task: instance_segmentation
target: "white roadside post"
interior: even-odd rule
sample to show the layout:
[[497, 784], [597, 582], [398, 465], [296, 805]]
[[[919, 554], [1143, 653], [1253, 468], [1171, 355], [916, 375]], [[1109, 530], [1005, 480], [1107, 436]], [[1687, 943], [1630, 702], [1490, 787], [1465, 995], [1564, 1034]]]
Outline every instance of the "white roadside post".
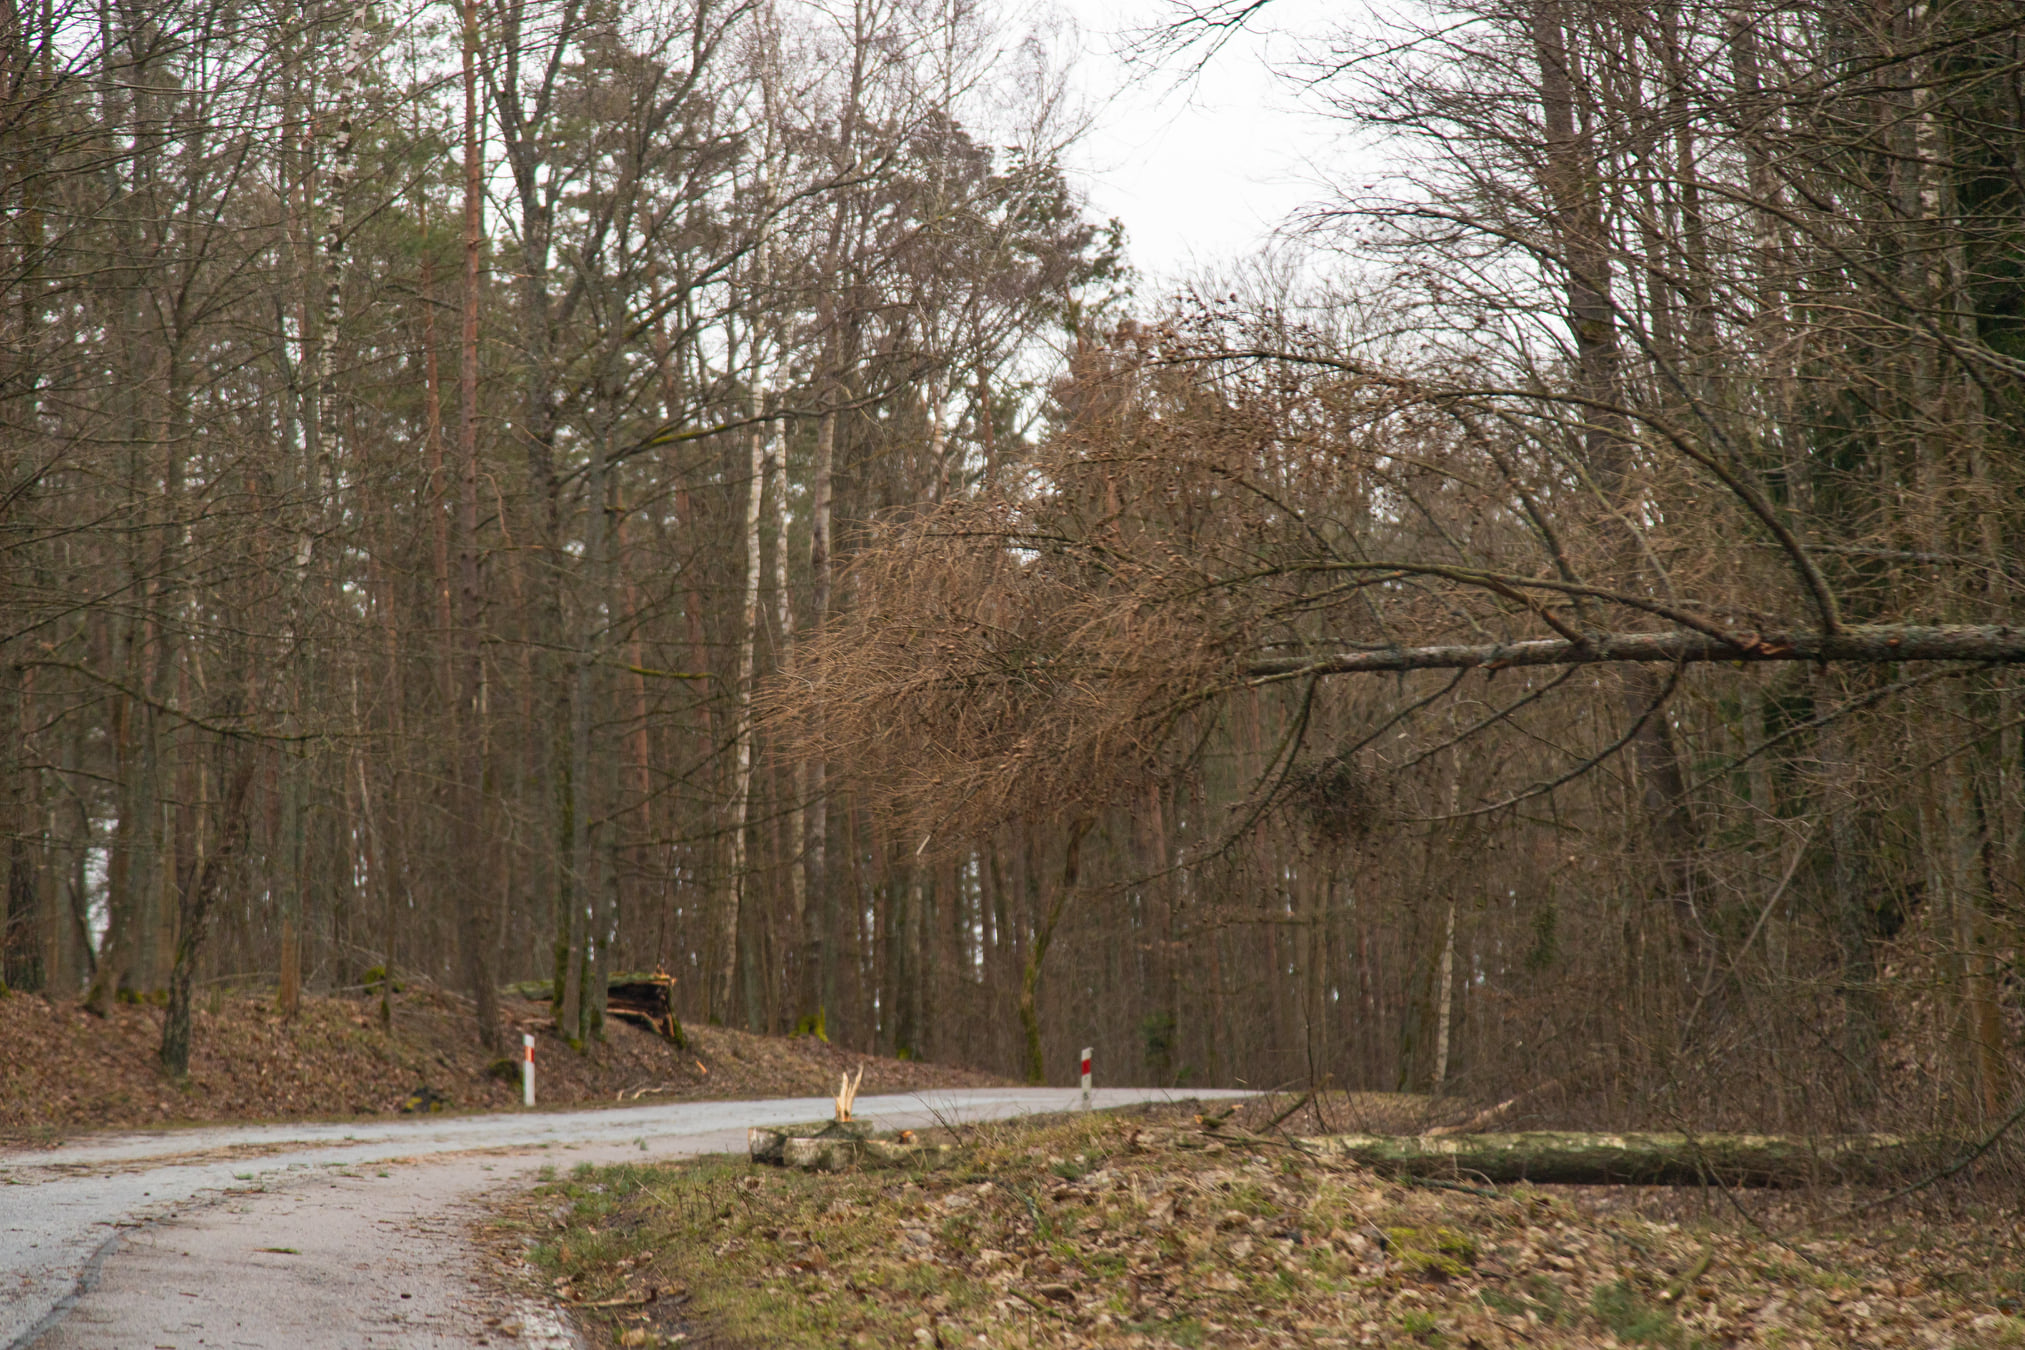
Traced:
[[1092, 1077], [1091, 1068], [1092, 1048], [1084, 1047], [1081, 1054], [1080, 1075], [1082, 1108], [1088, 1110], [1091, 1106], [1091, 1089]]
[[535, 1037], [531, 1034], [523, 1034], [524, 1055], [522, 1064], [523, 1106], [532, 1107], [535, 1103], [535, 1074], [534, 1053]]

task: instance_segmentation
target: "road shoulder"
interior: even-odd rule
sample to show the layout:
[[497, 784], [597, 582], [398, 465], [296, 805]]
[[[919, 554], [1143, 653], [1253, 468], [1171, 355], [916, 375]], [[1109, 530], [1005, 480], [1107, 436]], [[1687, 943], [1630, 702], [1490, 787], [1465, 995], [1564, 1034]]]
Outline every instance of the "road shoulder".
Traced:
[[468, 1157], [412, 1163], [317, 1169], [279, 1184], [223, 1195], [121, 1234], [84, 1290], [55, 1324], [30, 1343], [38, 1350], [107, 1350], [111, 1347], [254, 1345], [320, 1350], [367, 1346], [453, 1348], [516, 1345], [533, 1350], [572, 1350], [581, 1343], [551, 1311], [525, 1298], [470, 1235], [489, 1195], [524, 1184], [537, 1164], [531, 1157]]

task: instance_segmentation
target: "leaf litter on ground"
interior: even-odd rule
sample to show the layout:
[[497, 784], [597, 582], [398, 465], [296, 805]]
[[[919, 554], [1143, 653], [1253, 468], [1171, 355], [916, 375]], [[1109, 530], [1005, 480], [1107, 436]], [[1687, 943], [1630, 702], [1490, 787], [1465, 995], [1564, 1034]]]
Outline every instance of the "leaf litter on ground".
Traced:
[[[518, 1063], [482, 1051], [472, 1034], [470, 1002], [416, 981], [392, 998], [391, 1028], [380, 1025], [378, 995], [306, 995], [292, 1018], [278, 1011], [272, 994], [202, 994], [194, 1011], [194, 1046], [188, 1077], [172, 1080], [157, 1065], [163, 1009], [148, 1003], [116, 1003], [100, 1018], [77, 1003], [18, 993], [0, 995], [0, 1043], [35, 1047], [0, 1070], [0, 1144], [46, 1145], [78, 1130], [203, 1122], [346, 1118], [396, 1112], [408, 1098], [424, 1094], [450, 1111], [517, 1110], [521, 1099]], [[863, 1067], [866, 1093], [1001, 1085], [1004, 1079], [960, 1068], [859, 1054], [810, 1037], [769, 1037], [713, 1026], [685, 1026], [687, 1048], [624, 1021], [608, 1020], [604, 1039], [573, 1049], [556, 1034], [545, 1002], [510, 996], [502, 1001], [502, 1042], [518, 1048], [523, 1032], [537, 1037], [538, 1103], [544, 1108], [791, 1096], [828, 1097], [841, 1071]]]
[[575, 1306], [643, 1299], [598, 1323], [612, 1345], [757, 1347], [1417, 1347], [1596, 1347], [1982, 1350], [2025, 1345], [2025, 1243], [2016, 1196], [1922, 1221], [1776, 1239], [1740, 1221], [1733, 1207], [1658, 1187], [1428, 1187], [1307, 1155], [1290, 1138], [1256, 1136], [1236, 1122], [1159, 1110], [964, 1127], [943, 1137], [963, 1145], [939, 1170], [804, 1173], [718, 1157], [661, 1166], [586, 1167], [552, 1180], [513, 1205], [501, 1221]]

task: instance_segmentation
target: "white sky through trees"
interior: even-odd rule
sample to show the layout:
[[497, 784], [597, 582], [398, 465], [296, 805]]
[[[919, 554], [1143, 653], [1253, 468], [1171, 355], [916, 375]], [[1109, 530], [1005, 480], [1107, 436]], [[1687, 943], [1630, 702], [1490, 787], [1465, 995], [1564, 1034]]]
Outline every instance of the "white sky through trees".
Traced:
[[1302, 56], [1314, 56], [1346, 15], [1319, 0], [1276, 0], [1247, 31], [1236, 33], [1213, 55], [1206, 46], [1159, 60], [1136, 54], [1135, 40], [1182, 12], [1171, 0], [1059, 0], [1080, 33], [1073, 80], [1090, 113], [1090, 131], [1069, 155], [1095, 215], [1125, 222], [1131, 261], [1142, 271], [1142, 295], [1151, 299], [1200, 268], [1252, 256], [1291, 218], [1322, 195], [1322, 179], [1342, 173], [1360, 155], [1331, 123], [1303, 104], [1297, 84], [1274, 71], [1294, 70]]

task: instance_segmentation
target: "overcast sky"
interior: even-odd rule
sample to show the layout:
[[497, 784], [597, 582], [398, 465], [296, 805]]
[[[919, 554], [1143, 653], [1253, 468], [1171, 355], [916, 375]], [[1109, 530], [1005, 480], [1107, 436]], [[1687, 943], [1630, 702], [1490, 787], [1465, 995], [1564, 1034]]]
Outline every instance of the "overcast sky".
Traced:
[[1273, 31], [1242, 34], [1232, 40], [1192, 79], [1178, 62], [1156, 67], [1131, 61], [1127, 50], [1136, 34], [1173, 16], [1168, 0], [1058, 0], [1082, 32], [1075, 80], [1093, 115], [1092, 131], [1071, 157], [1095, 214], [1125, 222], [1132, 260], [1146, 277], [1142, 295], [1155, 295], [1202, 264], [1229, 261], [1258, 251], [1275, 229], [1320, 195], [1317, 177], [1322, 168], [1341, 169], [1348, 153], [1328, 121], [1301, 107], [1298, 90], [1272, 73], [1330, 29], [1330, 7], [1321, 0], [1278, 0], [1265, 12]]

